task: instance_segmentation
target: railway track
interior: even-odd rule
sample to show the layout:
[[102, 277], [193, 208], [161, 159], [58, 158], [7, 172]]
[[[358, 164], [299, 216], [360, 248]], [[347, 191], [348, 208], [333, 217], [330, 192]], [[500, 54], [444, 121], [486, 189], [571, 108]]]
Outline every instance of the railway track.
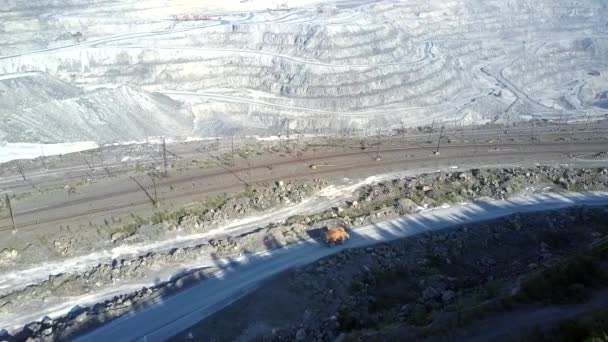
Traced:
[[[478, 129], [468, 128], [446, 128], [443, 135], [444, 139], [465, 140], [472, 140], [476, 138], [487, 138], [507, 141], [511, 139], [520, 140], [535, 135], [541, 142], [543, 138], [554, 136], [571, 136], [575, 134], [594, 134], [608, 136], [608, 129], [601, 125], [590, 124], [585, 129], [584, 124], [576, 125], [564, 125], [540, 126], [535, 128], [525, 126], [506, 129], [509, 133], [505, 135], [505, 129], [499, 128]], [[96, 166], [94, 171], [102, 171], [93, 173], [90, 165], [82, 164], [77, 166], [30, 172], [26, 169], [27, 177], [30, 181], [41, 178], [60, 175], [63, 181], [79, 180], [84, 176], [91, 176], [97, 180], [107, 176], [110, 171], [113, 177], [132, 171], [128, 168], [138, 164], [145, 165], [159, 163], [157, 158], [152, 157], [131, 162], [117, 162]], [[436, 129], [432, 134], [426, 133], [409, 133], [402, 137], [398, 134], [393, 136], [382, 136], [383, 144], [388, 139], [400, 140], [401, 144], [412, 144], [416, 147], [421, 147], [421, 144], [426, 144], [429, 137], [435, 142], [439, 133]], [[5, 184], [5, 191], [21, 186], [23, 180], [22, 175], [19, 174], [0, 178], [0, 184]], [[360, 149], [362, 145], [350, 144], [331, 145], [325, 144], [308, 144], [306, 145], [320, 147], [324, 146]], [[183, 156], [190, 159], [205, 157], [205, 153], [191, 153]], [[367, 136], [371, 143], [368, 147], [374, 145], [375, 136]], [[475, 143], [463, 144], [452, 144], [450, 146], [473, 146]], [[319, 157], [333, 157], [333, 153], [328, 155], [319, 155]], [[351, 136], [352, 140], [358, 138]]]
[[[508, 157], [563, 153], [568, 152], [580, 153], [585, 152], [599, 152], [608, 149], [608, 143], [540, 143], [532, 145], [536, 148], [540, 147], [549, 149], [522, 151], [521, 147], [531, 147], [525, 144], [507, 144], [501, 145], [502, 150], [481, 153], [477, 152], [454, 155], [447, 154], [438, 156], [401, 158], [379, 162], [370, 157], [367, 162], [348, 165], [336, 165], [314, 170], [305, 167], [305, 171], [291, 172], [281, 175], [275, 175], [268, 177], [258, 177], [250, 181], [255, 182], [264, 182], [288, 178], [297, 178], [334, 173], [344, 171], [362, 170], [375, 167], [389, 166], [397, 164], [417, 164], [434, 161], [446, 161], [467, 158], [484, 158], [498, 156]], [[167, 180], [157, 183], [157, 186], [165, 186], [188, 182], [201, 178], [241, 173], [264, 168], [297, 163], [306, 163], [339, 157], [347, 157], [357, 155], [373, 155], [377, 151], [365, 150], [312, 158], [305, 158], [255, 166], [226, 170], [203, 175], [190, 177], [173, 181]], [[15, 225], [17, 229], [26, 229], [43, 224], [58, 222], [111, 211], [144, 205], [151, 204], [150, 199], [143, 199], [119, 204], [93, 208], [75, 213], [44, 219], [32, 220]], [[100, 199], [111, 197], [117, 197], [138, 192], [130, 190], [122, 190], [107, 196], [92, 197], [59, 203], [39, 209], [20, 212], [16, 212], [16, 216], [23, 215], [28, 215], [68, 208], [72, 205], [87, 201], [91, 202]], [[237, 189], [243, 186], [242, 182], [237, 182], [230, 185], [207, 187], [190, 191], [161, 195], [157, 200], [161, 202], [224, 190], [227, 191]], [[431, 146], [426, 147], [403, 147], [379, 150], [381, 154], [417, 150], [432, 150]], [[478, 147], [495, 148], [496, 144], [473, 144], [475, 145], [445, 146], [443, 150], [455, 150], [466, 147], [473, 148]], [[12, 230], [12, 225], [0, 225], [0, 231]], [[2, 217], [3, 221], [9, 217]]]

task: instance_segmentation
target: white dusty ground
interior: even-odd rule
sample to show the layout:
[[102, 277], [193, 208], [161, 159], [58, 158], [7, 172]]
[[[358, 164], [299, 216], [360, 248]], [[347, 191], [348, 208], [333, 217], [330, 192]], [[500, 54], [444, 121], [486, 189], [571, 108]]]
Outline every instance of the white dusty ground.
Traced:
[[86, 142], [64, 143], [49, 144], [31, 143], [6, 143], [0, 144], [0, 164], [15, 159], [33, 159], [42, 156], [48, 156], [71, 153], [97, 148], [99, 146], [96, 142], [88, 141]]
[[448, 228], [457, 225], [491, 219], [519, 212], [531, 212], [564, 208], [576, 205], [604, 205], [608, 203], [608, 193], [589, 193], [585, 194], [568, 193], [564, 194], [547, 194], [516, 198], [504, 201], [483, 201], [446, 208], [432, 210], [422, 213], [359, 228], [352, 232], [348, 245], [331, 248], [312, 240], [273, 252], [239, 258], [234, 266], [223, 268], [213, 278], [122, 317], [76, 340], [79, 341], [102, 341], [119, 340], [142, 341], [163, 341], [179, 333], [252, 290], [260, 281], [280, 272], [299, 265], [303, 265], [346, 248], [359, 247], [383, 241], [388, 241], [430, 231]]
[[[46, 280], [49, 276], [58, 274], [83, 272], [97, 265], [110, 263], [114, 260], [128, 260], [152, 253], [163, 253], [176, 248], [189, 247], [207, 243], [210, 238], [227, 235], [235, 236], [240, 233], [250, 231], [273, 222], [281, 222], [293, 215], [306, 215], [316, 213], [336, 205], [351, 197], [356, 190], [363, 186], [389, 179], [408, 176], [417, 173], [412, 170], [369, 177], [358, 181], [349, 181], [342, 185], [330, 185], [319, 193], [297, 204], [289, 205], [263, 213], [228, 222], [220, 228], [202, 233], [177, 236], [171, 239], [164, 239], [157, 241], [147, 241], [94, 252], [90, 254], [47, 263], [33, 267], [19, 268], [0, 274], [0, 295]], [[25, 323], [39, 319], [46, 315], [55, 316], [67, 313], [75, 306], [93, 304], [116, 295], [131, 292], [145, 286], [150, 286], [160, 281], [166, 281], [177, 274], [215, 264], [215, 260], [207, 257], [182, 264], [180, 269], [160, 269], [136, 280], [97, 289], [94, 294], [77, 297], [71, 297], [69, 301], [61, 298], [49, 299], [47, 307], [32, 312], [25, 308], [25, 312], [14, 311], [0, 316], [0, 327], [14, 329], [22, 327]]]
[[[98, 264], [107, 264], [115, 260], [129, 260], [151, 253], [163, 253], [178, 248], [182, 248], [206, 244], [209, 239], [228, 235], [235, 236], [265, 226], [270, 223], [279, 223], [293, 215], [309, 215], [338, 205], [353, 196], [354, 192], [363, 186], [433, 170], [411, 170], [374, 176], [361, 180], [344, 180], [344, 185], [330, 185], [315, 195], [301, 202], [229, 222], [220, 228], [196, 234], [179, 235], [169, 239], [153, 240], [93, 252], [87, 255], [69, 258], [36, 266], [19, 267], [0, 275], [0, 295], [23, 288], [29, 284], [37, 284], [56, 274], [84, 272]], [[65, 314], [78, 305], [82, 306], [91, 305], [120, 294], [130, 293], [144, 286], [151, 286], [161, 281], [165, 281], [179, 274], [206, 267], [218, 266], [218, 259], [203, 256], [181, 264], [178, 268], [158, 268], [141, 277], [98, 288], [89, 294], [67, 298], [49, 298], [46, 302], [46, 306], [35, 311], [26, 306], [16, 310], [0, 315], [0, 326], [10, 330], [21, 328], [25, 323], [39, 319], [46, 315], [53, 317]], [[488, 215], [506, 215], [501, 211], [491, 211], [501, 206], [515, 212], [520, 204], [525, 212], [530, 204], [534, 204], [533, 208], [550, 209], [543, 204], [552, 205], [583, 205], [599, 199], [608, 202], [608, 194], [598, 193], [582, 195], [570, 194], [564, 195], [535, 195], [529, 198], [518, 198], [505, 202], [486, 202], [463, 204], [454, 208], [432, 209], [420, 216], [407, 216], [408, 230], [414, 221], [424, 225], [430, 223], [419, 219], [433, 217], [445, 217], [449, 221], [460, 215], [469, 219], [483, 220], [493, 217]], [[362, 228], [363, 236], [384, 233], [384, 225], [382, 230], [368, 232], [368, 227]], [[361, 243], [373, 243], [377, 238], [370, 236]], [[390, 240], [402, 235], [389, 236]], [[447, 221], [436, 227], [446, 226]], [[355, 235], [361, 234], [358, 228]], [[488, 209], [487, 213], [480, 209]], [[449, 168], [456, 169], [457, 165]], [[293, 258], [298, 258], [299, 253]]]
[[0, 140], [11, 142], [41, 142], [52, 143], [86, 141], [107, 142], [142, 139], [151, 135], [188, 136], [227, 134], [235, 129], [248, 134], [275, 134], [288, 128], [313, 133], [379, 126], [394, 127], [428, 124], [435, 120], [481, 123], [497, 119], [507, 121], [539, 117], [568, 120], [606, 115], [608, 104], [608, 9], [606, 0], [575, 2], [568, 0], [471, 0], [345, 1], [337, 2], [261, 0], [230, 1], [147, 0], [127, 3], [114, 0], [95, 3], [79, 0], [55, 2], [37, 0], [9, 2], [0, 15]]

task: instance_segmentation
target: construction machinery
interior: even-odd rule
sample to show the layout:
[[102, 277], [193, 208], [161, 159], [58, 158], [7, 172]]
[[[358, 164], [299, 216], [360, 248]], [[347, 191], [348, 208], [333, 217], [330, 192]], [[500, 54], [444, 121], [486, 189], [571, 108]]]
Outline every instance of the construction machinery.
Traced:
[[350, 237], [345, 228], [341, 226], [337, 226], [337, 227], [328, 228], [325, 232], [325, 240], [328, 245], [332, 246], [338, 243], [343, 243], [347, 241]]

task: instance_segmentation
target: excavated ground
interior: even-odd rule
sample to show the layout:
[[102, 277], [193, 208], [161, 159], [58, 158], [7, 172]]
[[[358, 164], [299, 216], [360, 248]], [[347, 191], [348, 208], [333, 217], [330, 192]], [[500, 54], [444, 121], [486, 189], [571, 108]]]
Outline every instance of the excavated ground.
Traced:
[[[602, 319], [588, 331], [574, 331], [584, 338], [592, 334], [600, 337], [606, 326], [599, 325], [608, 317], [605, 309], [608, 302], [608, 265], [605, 261], [608, 229], [605, 219], [608, 207], [595, 208], [577, 208], [537, 213], [519, 214], [485, 222], [460, 226], [445, 232], [427, 233], [406, 239], [365, 248], [348, 249], [304, 267], [280, 275], [260, 285], [259, 289], [177, 336], [172, 341], [204, 340], [209, 341], [330, 341], [409, 340], [479, 340], [508, 341], [530, 338], [568, 338], [572, 332], [559, 326], [603, 308]], [[603, 241], [604, 251], [590, 252], [588, 247]]]
[[[608, 170], [604, 168], [592, 169], [579, 169], [540, 167], [534, 168], [494, 169], [436, 173], [381, 182], [359, 188], [353, 198], [346, 203], [311, 215], [286, 217], [283, 222], [271, 221], [255, 230], [231, 234], [224, 238], [215, 238], [198, 245], [147, 254], [131, 259], [115, 260], [108, 264], [101, 264], [78, 273], [67, 273], [51, 276], [47, 280], [7, 294], [0, 298], [0, 311], [6, 314], [29, 307], [34, 307], [48, 303], [49, 298], [69, 298], [95, 293], [108, 286], [136, 281], [160, 269], [180, 268], [185, 264], [198, 262], [199, 268], [186, 269], [167, 282], [110, 299], [91, 307], [77, 309], [63, 317], [34, 327], [49, 326], [52, 332], [27, 328], [17, 336], [33, 336], [45, 340], [73, 336], [122, 315], [156, 297], [168, 295], [206, 278], [212, 274], [215, 268], [200, 266], [206, 265], [205, 260], [239, 257], [243, 253], [254, 253], [278, 248], [313, 238], [317, 240], [321, 228], [339, 223], [347, 225], [356, 231], [357, 227], [434, 207], [471, 200], [481, 197], [502, 198], [536, 192], [567, 191], [592, 191], [608, 189]], [[209, 213], [221, 216], [221, 211], [208, 211], [199, 213], [189, 213], [175, 218], [178, 227], [185, 230], [199, 229]], [[168, 223], [158, 223], [165, 228]]]
[[254, 0], [232, 5], [223, 11], [206, 2], [171, 2], [159, 8], [155, 0], [138, 1], [136, 5], [115, 0], [96, 4], [81, 0], [49, 6], [45, 0], [15, 2], [3, 12], [3, 30], [0, 34], [0, 97], [0, 140], [15, 142], [116, 141], [141, 140], [150, 135], [197, 136], [229, 135], [237, 131], [268, 135], [286, 129], [313, 133], [383, 127], [419, 126], [441, 121], [474, 124], [493, 121], [512, 122], [536, 118], [570, 121], [603, 116], [608, 88], [606, 25], [607, 8], [604, 0], [590, 0], [574, 6], [570, 0], [517, 1], [493, 0], [442, 1], [324, 1], [297, 8], [302, 2], [287, 1], [281, 7]]

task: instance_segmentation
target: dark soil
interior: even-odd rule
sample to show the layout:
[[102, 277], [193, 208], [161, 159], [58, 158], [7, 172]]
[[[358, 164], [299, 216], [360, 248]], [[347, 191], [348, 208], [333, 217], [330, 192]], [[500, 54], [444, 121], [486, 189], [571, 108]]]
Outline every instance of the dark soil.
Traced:
[[[447, 230], [365, 248], [346, 250], [307, 266], [281, 275], [260, 285], [259, 289], [177, 336], [173, 340], [230, 341], [300, 341], [438, 339], [475, 339], [509, 340], [524, 337], [540, 325], [549, 330], [564, 320], [583, 315], [599, 297], [598, 293], [608, 286], [607, 270], [604, 255], [608, 249], [590, 249], [590, 244], [602, 242], [608, 231], [608, 208], [574, 208], [565, 210], [517, 215]], [[484, 331], [481, 327], [508, 326], [507, 321], [520, 322], [518, 329], [488, 329]], [[559, 306], [561, 314], [552, 313]]]

